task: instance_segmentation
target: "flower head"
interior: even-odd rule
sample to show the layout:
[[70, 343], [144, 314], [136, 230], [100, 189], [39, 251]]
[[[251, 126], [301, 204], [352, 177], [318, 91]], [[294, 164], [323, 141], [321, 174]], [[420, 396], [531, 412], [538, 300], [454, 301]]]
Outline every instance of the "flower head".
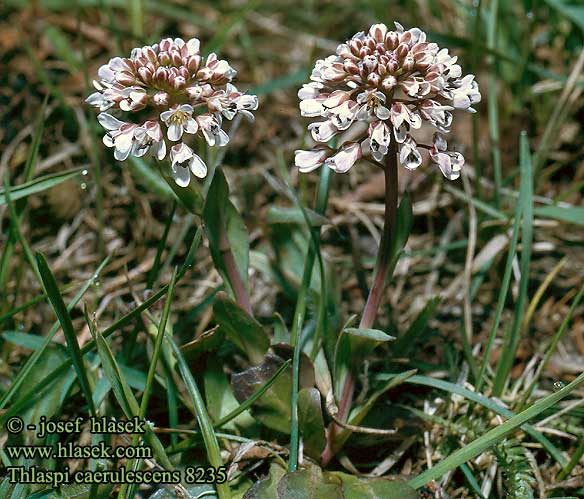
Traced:
[[130, 155], [138, 157], [151, 154], [161, 161], [169, 157], [172, 175], [178, 185], [185, 186], [190, 183], [190, 173], [198, 177], [205, 177], [207, 166], [186, 142], [191, 142], [197, 137], [203, 139], [211, 146], [225, 147], [229, 140], [227, 133], [222, 129], [223, 117], [231, 121], [238, 113], [253, 121], [252, 111], [258, 108], [257, 96], [242, 93], [231, 83], [237, 73], [227, 61], [218, 59], [215, 54], [210, 54], [205, 60], [200, 53], [200, 41], [195, 38], [188, 40], [165, 38], [157, 44], [133, 49], [129, 58], [114, 57], [98, 70], [99, 80], [92, 82], [96, 90], [85, 101], [100, 110], [98, 120], [105, 129], [104, 145], [114, 148], [115, 159], [124, 160]]
[[385, 24], [374, 24], [367, 33], [361, 32], [337, 47], [336, 54], [317, 61], [310, 77], [311, 82], [304, 85], [298, 92], [302, 117], [318, 118], [307, 126], [315, 142], [322, 144], [350, 129], [360, 121], [369, 125], [349, 142], [342, 143], [337, 153], [317, 145], [313, 151], [296, 151], [296, 164], [302, 172], [310, 171], [324, 164], [339, 172], [346, 172], [364, 154], [381, 163], [392, 145], [398, 153], [400, 163], [407, 168], [415, 170], [422, 162], [421, 149], [426, 149], [431, 159], [448, 179], [453, 179], [459, 176], [464, 159], [460, 153], [448, 152], [443, 136], [432, 144], [418, 144], [413, 133], [425, 123], [445, 133], [451, 129], [454, 108], [474, 112], [472, 105], [480, 102], [481, 97], [473, 75], [463, 76], [456, 57], [449, 55], [448, 49], [440, 49], [436, 43], [428, 42], [425, 33], [418, 28], [404, 29], [399, 23], [395, 23], [395, 30], [389, 30]]

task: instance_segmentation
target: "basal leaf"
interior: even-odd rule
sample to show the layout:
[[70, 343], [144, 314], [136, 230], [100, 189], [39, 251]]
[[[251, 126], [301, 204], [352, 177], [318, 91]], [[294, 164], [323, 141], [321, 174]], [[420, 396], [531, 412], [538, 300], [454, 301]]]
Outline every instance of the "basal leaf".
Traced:
[[247, 290], [248, 283], [249, 249], [249, 241], [247, 229], [240, 214], [229, 199], [229, 189], [225, 177], [221, 171], [217, 170], [208, 192], [202, 215], [213, 261], [225, 283], [231, 286], [228, 272], [225, 263], [224, 253], [230, 249], [233, 254], [236, 266], [244, 286]]
[[249, 315], [225, 293], [222, 292], [217, 294], [213, 307], [214, 317], [222, 332], [224, 332], [228, 338], [246, 353], [253, 364], [259, 364], [263, 359], [264, 355], [269, 347], [269, 339], [264, 329], [254, 318]]
[[304, 453], [318, 461], [325, 446], [325, 431], [320, 392], [315, 388], [307, 388], [299, 391], [298, 396], [298, 411], [300, 432], [304, 446]]

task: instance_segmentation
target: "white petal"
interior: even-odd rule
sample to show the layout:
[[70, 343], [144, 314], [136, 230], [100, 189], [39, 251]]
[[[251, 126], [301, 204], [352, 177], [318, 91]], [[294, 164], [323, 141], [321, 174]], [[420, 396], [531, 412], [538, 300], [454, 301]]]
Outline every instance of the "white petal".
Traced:
[[180, 140], [183, 134], [183, 129], [182, 125], [176, 124], [178, 123], [172, 122], [168, 128], [167, 135], [169, 140], [176, 142], [176, 141]]
[[165, 122], [167, 122], [170, 118], [172, 115], [174, 111], [168, 110], [163, 112], [160, 115], [161, 120], [162, 120]]
[[198, 54], [200, 50], [200, 41], [196, 38], [192, 38], [187, 42], [188, 54], [190, 56]]
[[113, 116], [107, 113], [100, 113], [97, 117], [100, 124], [107, 130], [116, 130], [120, 128], [124, 123]]
[[181, 187], [185, 187], [189, 185], [190, 181], [190, 172], [188, 168], [180, 165], [179, 164], [171, 165], [172, 175], [177, 185]]
[[384, 106], [380, 105], [378, 105], [377, 107], [376, 105], [375, 113], [378, 118], [382, 120], [387, 120], [390, 116], [390, 112], [388, 108]]
[[193, 154], [193, 157], [191, 161], [189, 166], [191, 171], [196, 177], [203, 178], [207, 175], [207, 166], [203, 161], [197, 154]]
[[222, 147], [226, 145], [229, 141], [229, 137], [227, 133], [224, 130], [220, 129], [216, 135], [215, 138], [215, 144], [220, 147]]
[[338, 173], [346, 173], [355, 163], [361, 156], [360, 143], [353, 143], [349, 145], [344, 145], [336, 155], [326, 160], [325, 164]]
[[307, 99], [309, 100], [304, 100], [300, 102], [300, 106], [301, 116], [308, 117], [313, 117], [320, 116], [324, 109], [322, 103], [315, 99]]
[[163, 139], [162, 141], [159, 142], [158, 149], [156, 155], [156, 157], [159, 159], [157, 160], [162, 160], [165, 158], [166, 154], [166, 144]]
[[311, 172], [319, 167], [323, 164], [324, 160], [328, 153], [326, 150], [316, 150], [312, 151], [296, 150], [295, 153], [295, 164], [299, 169], [300, 172], [305, 173]]
[[130, 153], [131, 149], [131, 147], [126, 150], [115, 149], [114, 154], [115, 159], [119, 161], [123, 161], [126, 160]]
[[190, 117], [187, 121], [185, 128], [185, 132], [191, 134], [192, 134], [196, 133], [198, 129], [198, 125], [195, 119]]

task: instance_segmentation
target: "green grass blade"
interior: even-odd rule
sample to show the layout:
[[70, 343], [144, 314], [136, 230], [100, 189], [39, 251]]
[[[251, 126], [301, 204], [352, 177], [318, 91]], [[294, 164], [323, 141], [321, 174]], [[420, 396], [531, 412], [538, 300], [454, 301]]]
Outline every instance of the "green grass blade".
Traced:
[[447, 472], [457, 467], [475, 457], [488, 449], [500, 441], [506, 436], [521, 427], [524, 423], [537, 416], [563, 399], [584, 382], [584, 372], [577, 378], [560, 390], [551, 394], [539, 401], [529, 408], [514, 416], [502, 424], [488, 431], [487, 433], [456, 451], [433, 467], [427, 470], [409, 482], [409, 485], [417, 489], [423, 486], [432, 480], [438, 479]]
[[[13, 201], [21, 199], [33, 194], [39, 193], [51, 188], [75, 177], [81, 174], [84, 168], [80, 167], [58, 173], [47, 175], [27, 182], [21, 185], [15, 186], [11, 188], [9, 193]], [[6, 204], [6, 187], [0, 191], [0, 205]]]
[[522, 407], [530, 397], [542, 374], [558, 344], [562, 339], [572, 319], [574, 313], [581, 300], [584, 295], [584, 285], [582, 287], [572, 302], [570, 308], [561, 325], [551, 342], [542, 361], [538, 367], [535, 374], [528, 387], [524, 391], [519, 402], [518, 407]]
[[9, 212], [13, 231], [22, 248], [31, 268], [36, 275], [38, 280], [41, 281], [41, 277], [34, 257], [31, 249], [21, 230], [20, 223], [21, 218], [17, 213], [16, 208], [13, 203], [9, 190], [8, 173], [7, 171], [6, 173], [4, 185], [5, 185], [5, 197]]
[[502, 355], [497, 368], [493, 389], [494, 395], [500, 396], [503, 390], [514, 361], [521, 334], [521, 330], [527, 297], [532, 244], [533, 240], [533, 175], [531, 158], [529, 150], [529, 145], [526, 133], [522, 131], [520, 139], [520, 162], [521, 170], [520, 193], [518, 203], [522, 205], [522, 221], [521, 237], [522, 247], [520, 265], [521, 276], [518, 296], [515, 306], [512, 326], [503, 339]]
[[476, 383], [476, 388], [479, 392], [484, 382], [486, 370], [489, 362], [490, 355], [501, 319], [508, 293], [512, 274], [512, 266], [516, 253], [519, 236], [522, 212], [523, 207], [522, 203], [517, 203], [515, 214], [511, 240], [509, 245], [509, 249], [499, 293], [494, 319], [483, 354], [483, 362], [480, 369]]
[[[135, 416], [139, 417], [139, 405], [118, 364], [104, 336], [95, 326], [88, 313], [87, 309], [85, 309], [85, 318], [90, 330], [96, 344], [102, 367], [111, 384], [114, 395], [126, 417], [130, 419]], [[173, 466], [168, 457], [161, 442], [148, 425], [146, 425], [146, 431], [142, 438], [151, 446], [156, 454], [159, 463], [167, 469], [173, 469]]]
[[[27, 378], [44, 351], [48, 346], [59, 328], [59, 321], [57, 320], [53, 325], [43, 340], [43, 345], [31, 355], [19, 372], [9, 389], [5, 392], [0, 400], [0, 410], [4, 408]], [[76, 306], [87, 291], [99, 277], [99, 275], [109, 260], [108, 256], [99, 266], [96, 270], [74, 297], [67, 307], [67, 311], [71, 311]]]
[[167, 242], [170, 229], [176, 210], [177, 204], [176, 199], [172, 205], [171, 212], [167, 218], [167, 220], [163, 234], [157, 246], [157, 250], [154, 262], [148, 274], [147, 284], [147, 288], [152, 288], [155, 282], [159, 272], [161, 263], [161, 258]]
[[[292, 370], [291, 416], [290, 439], [290, 454], [288, 464], [288, 472], [297, 471], [300, 436], [299, 430], [298, 407], [299, 376], [301, 348], [300, 334], [304, 320], [306, 309], [306, 302], [310, 286], [315, 258], [318, 258], [321, 281], [321, 294], [319, 308], [319, 326], [326, 329], [321, 320], [326, 319], [326, 279], [319, 242], [318, 232], [313, 230], [309, 216], [295, 192], [289, 187], [290, 195], [301, 211], [310, 235], [310, 243], [305, 260], [302, 279], [298, 295], [294, 316], [290, 342], [294, 348]], [[323, 168], [321, 174], [321, 180], [316, 202], [317, 207], [316, 212], [322, 215], [325, 211], [328, 197], [328, 188], [330, 180], [330, 172], [328, 168]], [[314, 344], [318, 343], [318, 338], [314, 337]]]
[[151, 358], [145, 386], [140, 406], [140, 417], [143, 418], [146, 416], [147, 409], [159, 357], [162, 350], [163, 341], [165, 336], [165, 332], [174, 293], [174, 287], [176, 282], [177, 270], [175, 269], [170, 281], [162, 316], [159, 325], [154, 347], [152, 358]]
[[[488, 59], [489, 63], [488, 92], [488, 110], [489, 130], [491, 145], [491, 153], [493, 165], [494, 183], [495, 187], [494, 194], [494, 199], [495, 207], [499, 209], [500, 203], [500, 192], [502, 184], [499, 120], [498, 109], [497, 86], [498, 82], [497, 69], [497, 58], [491, 55]], [[496, 50], [497, 46], [497, 35], [499, 11], [499, 0], [494, 0], [490, 2], [490, 9], [488, 21], [487, 42], [488, 49]]]
[[43, 286], [60, 323], [67, 343], [68, 350], [78, 378], [80, 385], [85, 397], [92, 415], [96, 415], [95, 408], [93, 403], [92, 392], [75, 331], [69, 313], [60, 293], [55, 279], [44, 257], [41, 253], [37, 253], [36, 256], [37, 263]]
[[[171, 278], [161, 319], [159, 323], [152, 356], [150, 360], [144, 391], [140, 402], [139, 413], [139, 418], [144, 419], [146, 415], [159, 357], [162, 351], [163, 342], [166, 332], [166, 327], [169, 315], [173, 297], [177, 274], [176, 267]], [[125, 497], [129, 499], [134, 496], [135, 484], [124, 484], [120, 489], [118, 496], [121, 499]], [[126, 464], [126, 470], [139, 469], [141, 460], [129, 460]], [[133, 441], [133, 446], [137, 446], [139, 442], [139, 436], [134, 434]]]
[[[213, 467], [218, 468], [224, 466], [221, 456], [217, 437], [215, 433], [204, 402], [199, 390], [185, 359], [182, 353], [173, 340], [169, 338], [168, 340], [173, 351], [182, 377], [195, 409], [198, 422], [207, 452], [209, 463]], [[231, 499], [231, 494], [228, 483], [217, 484], [216, 487], [219, 499]]]
[[[511, 418], [515, 416], [513, 412], [490, 399], [478, 393], [469, 390], [459, 385], [446, 381], [420, 375], [416, 375], [407, 379], [407, 383], [431, 387], [451, 393], [459, 395], [507, 418]], [[565, 465], [566, 460], [561, 452], [539, 431], [529, 424], [525, 423], [521, 428], [530, 436], [541, 444], [560, 465]], [[377, 379], [384, 380], [396, 375], [377, 375]]]
[[[46, 376], [43, 382], [32, 387], [21, 399], [19, 403], [12, 406], [4, 413], [0, 417], [0, 425], [4, 424], [8, 418], [21, 412], [35, 403], [36, 400], [45, 393], [51, 382], [56, 379], [72, 365], [72, 360], [67, 360]], [[119, 329], [130, 323], [136, 316], [148, 308], [166, 294], [168, 288], [167, 284], [137, 307], [125, 315], [107, 328], [101, 333], [105, 339]], [[195, 254], [200, 244], [202, 231], [199, 227], [194, 237], [188, 253], [177, 277], [177, 283], [192, 266]], [[91, 351], [96, 347], [95, 339], [84, 346], [81, 350], [82, 356]]]

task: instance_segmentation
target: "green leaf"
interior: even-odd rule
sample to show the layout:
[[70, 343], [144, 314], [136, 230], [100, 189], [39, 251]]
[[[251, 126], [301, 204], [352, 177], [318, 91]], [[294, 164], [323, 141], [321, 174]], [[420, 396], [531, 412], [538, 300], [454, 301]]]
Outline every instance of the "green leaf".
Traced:
[[[286, 434], [290, 433], [291, 409], [290, 403], [292, 380], [292, 370], [289, 364], [280, 375], [265, 392], [251, 407], [252, 415], [268, 427]], [[264, 388], [267, 383], [273, 379], [285, 361], [281, 356], [268, 353], [261, 364], [249, 368], [242, 372], [233, 374], [231, 381], [234, 393], [239, 402], [243, 402], [255, 395], [258, 390]], [[311, 388], [314, 384], [314, 375], [312, 366], [307, 356], [303, 355], [302, 372], [300, 378], [300, 384], [302, 388]]]
[[[60, 412], [65, 398], [70, 394], [72, 385], [75, 383], [76, 373], [70, 369], [48, 385], [50, 389], [37, 399], [34, 405], [25, 411], [19, 412], [19, 416], [24, 420], [25, 425], [38, 422], [41, 416], [45, 416], [48, 420]], [[35, 368], [27, 378], [29, 384], [34, 384], [45, 381], [46, 377], [52, 370], [54, 365], [63, 361], [67, 356], [63, 348], [44, 348], [40, 357], [36, 363]], [[15, 403], [19, 402], [24, 398], [29, 398], [24, 389], [16, 390]], [[40, 442], [31, 431], [26, 437], [32, 439], [24, 443], [31, 444]]]
[[340, 480], [328, 480], [324, 477], [321, 469], [315, 465], [310, 467], [286, 474], [280, 481], [277, 488], [277, 499], [331, 499], [336, 498], [340, 499], [344, 497]]
[[534, 214], [539, 217], [550, 218], [564, 222], [580, 225], [584, 225], [584, 207], [580, 206], [563, 207], [563, 206], [548, 205], [546, 206], [541, 206], [534, 209]]
[[[216, 172], [208, 192], [202, 215], [211, 253], [215, 266], [221, 275], [225, 283], [232, 286], [228, 271], [223, 254], [229, 247], [232, 251], [237, 269], [246, 291], [248, 287], [249, 243], [247, 229], [240, 214], [229, 199], [229, 190], [226, 179], [219, 168]], [[225, 235], [228, 241], [223, 240]]]
[[[216, 468], [223, 467], [223, 463], [217, 438], [204, 402], [195, 380], [180, 350], [171, 337], [168, 337], [167, 340], [174, 354], [182, 378], [192, 402], [196, 413], [197, 419], [204, 443], [209, 464]], [[229, 483], [216, 483], [216, 488], [219, 499], [231, 499], [231, 495]]]
[[[195, 215], [201, 215], [204, 204], [204, 199], [200, 184], [193, 178], [185, 188], [177, 185], [170, 171], [169, 164], [158, 162], [156, 165], [162, 177], [170, 188], [189, 212]], [[144, 179], [150, 186], [156, 190], [162, 189], [158, 184], [154, 176], [145, 176]], [[133, 163], [139, 167], [144, 168], [144, 165], [139, 162]], [[146, 169], [149, 166], [145, 165]]]
[[385, 342], [395, 340], [395, 337], [389, 335], [382, 331], [377, 329], [365, 328], [345, 328], [344, 332], [352, 336], [363, 338], [371, 340], [378, 342]]
[[576, 3], [569, 3], [563, 0], [545, 0], [547, 4], [556, 9], [561, 13], [567, 17], [573, 22], [582, 30], [584, 31], [584, 5]]
[[224, 332], [228, 338], [247, 354], [250, 361], [254, 364], [259, 364], [263, 359], [270, 345], [270, 341], [263, 327], [252, 317], [248, 314], [224, 292], [217, 293], [217, 295], [213, 305], [214, 319], [220, 327], [220, 331]]
[[428, 322], [433, 315], [437, 307], [440, 303], [441, 299], [440, 297], [435, 297], [428, 300], [428, 301], [422, 310], [404, 333], [398, 337], [397, 341], [392, 346], [391, 351], [393, 356], [396, 357], [408, 355], [411, 350], [415, 347], [417, 341], [426, 329]]
[[[204, 373], [204, 383], [208, 412], [213, 421], [218, 422], [223, 420], [225, 416], [232, 413], [240, 406], [234, 395], [227, 376], [223, 369], [222, 364], [217, 362], [208, 363]], [[232, 430], [235, 430], [235, 424], [244, 424], [249, 421], [249, 414], [247, 414], [247, 419], [241, 415], [237, 418], [225, 423], [225, 427]]]
[[418, 493], [405, 482], [383, 478], [361, 478], [341, 472], [324, 472], [316, 465], [305, 465], [303, 469], [290, 473], [285, 473], [283, 469], [276, 464], [271, 464], [269, 476], [251, 486], [242, 499], [415, 499], [419, 497]]
[[388, 269], [388, 279], [392, 274], [394, 269], [409, 237], [413, 223], [413, 212], [410, 198], [408, 193], [405, 192], [400, 203], [397, 211], [396, 220], [397, 221], [395, 233], [392, 239], [392, 245], [390, 250], [392, 257]]
[[37, 350], [44, 347], [45, 341], [43, 337], [33, 334], [14, 331], [7, 331], [2, 333], [2, 337], [7, 341], [24, 348], [32, 350]]
[[[130, 156], [127, 164], [130, 171], [137, 183], [164, 199], [175, 199], [178, 197], [171, 188], [159, 172], [157, 168], [150, 165], [142, 158]], [[175, 181], [171, 179], [173, 183]]]
[[243, 499], [272, 499], [277, 498], [277, 486], [282, 477], [286, 474], [286, 470], [276, 463], [272, 462], [270, 466], [270, 470], [268, 476], [256, 482], [244, 495]]
[[37, 253], [36, 257], [38, 269], [42, 280], [43, 286], [60, 323], [66, 340], [68, 349], [82, 390], [89, 406], [89, 409], [93, 416], [96, 415], [92, 397], [92, 390], [89, 383], [85, 367], [78, 343], [76, 334], [67, 308], [64, 303], [56, 281], [44, 257], [41, 253]]
[[[9, 192], [10, 196], [13, 201], [24, 198], [30, 195], [42, 192], [71, 179], [81, 174], [84, 168], [81, 167], [54, 174], [47, 175], [11, 188]], [[6, 204], [6, 198], [5, 191], [3, 188], [0, 192], [0, 206]]]
[[268, 381], [248, 398], [246, 399], [232, 411], [221, 418], [214, 426], [218, 428], [232, 420], [250, 408], [272, 385], [289, 366], [291, 362], [289, 361], [284, 362]]
[[[296, 224], [305, 225], [306, 223], [304, 216], [301, 210], [297, 208], [284, 208], [276, 206], [271, 206], [266, 213], [266, 221], [271, 224]], [[305, 208], [311, 227], [319, 227], [326, 224], [331, 224], [330, 220], [314, 211], [307, 208]]]
[[321, 397], [319, 391], [315, 388], [306, 388], [299, 391], [298, 396], [298, 408], [299, 426], [304, 446], [304, 452], [313, 459], [318, 460], [326, 445], [324, 421], [322, 412]]
[[383, 478], [375, 478], [369, 479], [361, 478], [341, 472], [324, 473], [325, 477], [333, 477], [338, 478], [342, 481], [343, 487], [342, 499], [416, 499], [420, 497], [417, 492], [405, 482]]

